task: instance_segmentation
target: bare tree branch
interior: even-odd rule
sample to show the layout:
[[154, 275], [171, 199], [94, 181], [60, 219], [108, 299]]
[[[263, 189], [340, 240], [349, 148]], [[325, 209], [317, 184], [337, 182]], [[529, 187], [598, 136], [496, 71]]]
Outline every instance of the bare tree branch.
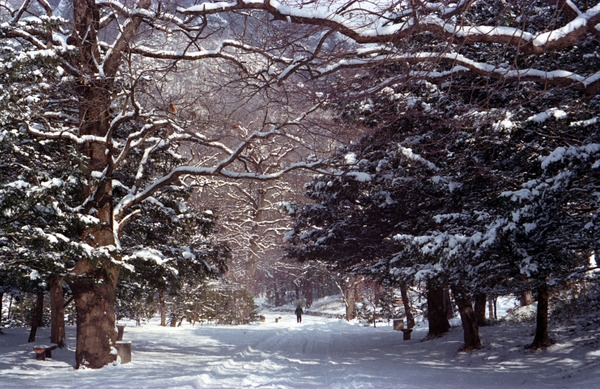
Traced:
[[[507, 44], [518, 47], [528, 53], [541, 53], [571, 45], [587, 32], [593, 31], [600, 20], [600, 4], [582, 13], [565, 25], [554, 30], [538, 34], [511, 27], [483, 26], [461, 26], [451, 22], [449, 16], [465, 9], [470, 2], [461, 2], [441, 17], [434, 12], [440, 7], [430, 7], [426, 4], [420, 8], [412, 10], [412, 16], [403, 22], [388, 25], [389, 20], [385, 13], [378, 14], [370, 10], [366, 11], [359, 8], [344, 9], [341, 13], [330, 7], [317, 7], [310, 9], [289, 7], [274, 1], [257, 2], [249, 0], [238, 0], [234, 2], [205, 3], [187, 8], [179, 8], [180, 13], [188, 15], [204, 15], [242, 10], [263, 10], [273, 15], [275, 19], [294, 23], [316, 25], [337, 31], [358, 43], [383, 43], [394, 42], [419, 32], [431, 32], [445, 39], [452, 38], [467, 42], [481, 42]], [[567, 8], [573, 11], [573, 6]]]
[[[313, 49], [314, 56], [295, 59], [278, 74], [283, 81], [290, 72], [305, 68], [323, 75], [334, 72], [342, 68], [366, 66], [370, 63], [381, 63], [402, 60], [435, 63], [440, 61], [457, 63], [464, 67], [455, 71], [469, 71], [481, 75], [511, 80], [533, 80], [555, 84], [570, 83], [594, 93], [596, 73], [584, 75], [560, 70], [545, 71], [532, 68], [520, 69], [501, 69], [468, 57], [466, 53], [453, 53], [445, 51], [410, 54], [398, 42], [404, 39], [410, 39], [420, 33], [431, 33], [441, 41], [461, 45], [479, 43], [505, 45], [525, 55], [537, 55], [574, 46], [587, 34], [598, 34], [597, 27], [600, 22], [600, 3], [582, 12], [572, 1], [559, 1], [558, 6], [567, 16], [569, 21], [563, 25], [546, 31], [536, 32], [508, 26], [470, 25], [454, 21], [453, 17], [472, 6], [473, 1], [462, 1], [450, 7], [439, 2], [415, 1], [412, 8], [407, 8], [404, 2], [384, 2], [377, 8], [364, 8], [357, 2], [348, 2], [342, 7], [337, 4], [308, 6], [297, 8], [269, 0], [261, 2], [238, 0], [229, 2], [205, 3], [177, 10], [184, 15], [202, 16], [220, 13], [259, 10], [269, 13], [277, 20], [304, 25], [312, 25], [340, 33], [361, 46], [344, 52], [344, 56], [328, 54], [317, 57], [323, 42], [319, 41]], [[439, 72], [420, 72], [410, 76], [439, 77]], [[460, 52], [461, 47], [456, 45], [456, 50]]]

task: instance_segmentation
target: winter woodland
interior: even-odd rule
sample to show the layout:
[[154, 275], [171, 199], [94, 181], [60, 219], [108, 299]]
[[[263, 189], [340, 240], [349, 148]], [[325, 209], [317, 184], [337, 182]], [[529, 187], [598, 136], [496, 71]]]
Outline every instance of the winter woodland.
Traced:
[[[422, 333], [425, 342], [402, 343], [402, 348], [435, 350], [427, 344], [462, 333], [454, 354], [473, 357], [449, 357], [448, 366], [490, 351], [504, 326], [512, 328], [511, 339], [523, 337], [522, 323], [498, 326], [497, 302], [516, 298], [522, 307], [535, 307], [529, 340], [519, 347], [536, 356], [557, 346], [556, 328], [586, 327], [597, 334], [599, 306], [596, 249], [599, 243], [600, 177], [600, 2], [581, 0], [281, 0], [165, 0], [0, 0], [0, 321], [10, 345], [29, 327], [29, 342], [39, 342], [38, 328], [60, 351], [73, 350], [71, 369], [105, 370], [120, 362], [116, 351], [119, 323], [155, 324], [158, 328], [227, 325], [228, 331], [254, 331], [267, 312], [292, 312], [297, 304], [308, 310], [319, 299], [337, 295], [345, 308], [336, 314], [351, 323], [376, 327], [400, 318], [408, 332]], [[199, 381], [195, 386], [253, 386], [252, 381]], [[363, 329], [346, 331], [365, 349], [370, 348]], [[588, 350], [585, 369], [598, 369], [598, 351]], [[339, 332], [346, 324], [319, 319], [321, 325]]]

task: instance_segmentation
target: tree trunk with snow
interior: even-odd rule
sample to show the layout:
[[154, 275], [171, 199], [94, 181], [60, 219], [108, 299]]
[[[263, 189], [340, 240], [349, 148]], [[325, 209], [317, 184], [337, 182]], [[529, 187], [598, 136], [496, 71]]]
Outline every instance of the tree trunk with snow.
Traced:
[[[113, 213], [114, 209], [112, 187], [112, 156], [110, 152], [110, 114], [114, 85], [114, 78], [122, 61], [122, 52], [137, 31], [142, 19], [134, 16], [125, 27], [110, 54], [106, 56], [99, 70], [98, 60], [101, 56], [98, 44], [98, 34], [100, 27], [100, 6], [93, 0], [73, 0], [74, 29], [68, 42], [78, 48], [77, 54], [73, 59], [73, 66], [81, 72], [76, 89], [79, 106], [79, 127], [81, 136], [90, 136], [90, 140], [82, 145], [81, 151], [87, 158], [86, 165], [82, 167], [88, 183], [83, 189], [83, 194], [91, 200], [86, 205], [86, 212], [100, 220], [98, 224], [82, 231], [82, 241], [94, 248], [101, 249], [104, 253], [80, 258], [71, 273], [72, 277], [68, 281], [73, 291], [77, 315], [76, 367], [100, 368], [116, 360], [115, 345], [117, 336], [114, 305], [117, 280], [120, 272], [119, 261], [109, 249], [116, 246]], [[147, 9], [150, 5], [150, 0], [140, 0], [138, 7]], [[98, 174], [105, 175], [98, 179]]]
[[487, 295], [484, 293], [475, 293], [475, 304], [474, 308], [478, 326], [486, 326], [487, 324], [486, 319], [486, 315]]
[[302, 289], [306, 304], [306, 308], [310, 308], [312, 305], [314, 300], [313, 291], [313, 282], [309, 280], [304, 280], [302, 283]]
[[71, 286], [74, 296], [77, 318], [76, 367], [100, 368], [115, 361], [116, 357], [114, 352], [117, 338], [116, 324], [114, 308], [116, 284], [119, 272], [119, 267], [105, 263], [95, 269], [90, 269], [82, 276], [71, 282]]
[[525, 306], [531, 305], [534, 301], [533, 296], [533, 290], [529, 289], [521, 292], [520, 301], [520, 306], [524, 307]]
[[521, 291], [520, 300], [520, 306], [522, 307], [530, 305], [534, 302], [533, 293], [533, 292], [530, 285], [531, 283], [529, 279], [525, 277], [523, 277], [526, 288], [525, 289]]
[[11, 320], [10, 319], [12, 315], [13, 296], [12, 294], [11, 294], [9, 297], [9, 304], [7, 312], [7, 320]]
[[258, 262], [260, 259], [260, 254], [262, 250], [259, 243], [261, 236], [265, 233], [262, 230], [261, 225], [264, 221], [265, 195], [265, 191], [261, 184], [252, 192], [252, 225], [250, 233], [249, 250], [246, 261], [246, 288], [254, 294], [258, 293], [260, 289], [258, 284], [257, 271]]
[[[481, 348], [482, 346], [479, 334], [477, 319], [478, 319], [469, 296], [462, 287], [455, 285], [451, 288], [460, 314], [463, 329], [464, 345], [460, 351], [472, 351]], [[484, 297], [484, 309], [485, 307], [485, 295]]]
[[64, 294], [62, 286], [62, 277], [58, 276], [54, 276], [49, 279], [49, 288], [51, 311], [51, 337], [50, 342], [57, 345], [61, 348], [65, 346], [66, 335], [65, 332], [65, 322], [64, 318], [65, 314], [64, 301]]
[[[116, 340], [114, 301], [117, 281], [120, 269], [114, 262], [119, 261], [109, 253], [109, 257], [80, 258], [72, 272], [74, 276], [69, 281], [73, 291], [77, 315], [77, 339], [76, 362], [77, 367], [83, 366], [93, 368], [99, 368], [114, 361], [116, 356], [112, 351]], [[93, 200], [89, 206], [90, 212], [100, 221], [100, 225], [84, 230], [81, 239], [92, 247], [100, 249], [114, 247], [112, 180], [108, 176], [95, 187], [85, 187], [85, 195], [93, 196]], [[109, 126], [110, 88], [100, 83], [89, 82], [85, 85], [80, 85], [80, 101], [81, 129], [82, 133], [99, 137], [105, 136]], [[106, 146], [100, 143], [90, 142], [83, 147], [82, 151], [89, 159], [88, 164], [84, 169], [88, 176], [89, 182], [94, 182], [94, 172], [104, 172], [110, 165], [109, 156], [106, 152]]]
[[497, 318], [496, 314], [495, 303], [496, 299], [492, 297], [490, 297], [488, 301], [488, 316], [492, 319], [496, 320]]
[[357, 317], [356, 309], [356, 305], [358, 290], [357, 292], [359, 281], [355, 276], [348, 276], [345, 282], [344, 295], [344, 301], [346, 310], [345, 317], [347, 321], [350, 321]]
[[166, 327], [166, 308], [165, 295], [165, 291], [161, 288], [158, 293], [159, 297], [159, 301], [160, 321], [160, 326]]
[[454, 309], [451, 296], [450, 295], [450, 289], [448, 288], [444, 288], [443, 291], [443, 308], [446, 314], [447, 319], [449, 320], [453, 318], [454, 316]]
[[42, 292], [36, 294], [36, 304], [33, 313], [32, 317], [30, 334], [27, 342], [35, 342], [36, 338], [36, 335], [38, 327], [42, 326], [43, 314], [44, 293]]
[[429, 283], [427, 289], [427, 317], [429, 324], [429, 332], [427, 337], [429, 339], [440, 337], [450, 330], [450, 324], [447, 317], [447, 312], [444, 308], [444, 287], [440, 286], [435, 286]]
[[412, 312], [411, 306], [408, 293], [408, 287], [406, 283], [402, 283], [400, 286], [401, 296], [405, 312], [407, 323], [407, 328], [410, 329], [415, 326], [415, 321], [414, 316]]
[[349, 287], [346, 289], [345, 308], [345, 317], [348, 322], [356, 318], [356, 289], [353, 287]]
[[537, 349], [547, 347], [553, 343], [549, 336], [549, 322], [548, 318], [549, 312], [549, 288], [546, 282], [544, 282], [537, 288], [537, 302], [536, 329], [533, 342], [526, 347], [528, 348]]

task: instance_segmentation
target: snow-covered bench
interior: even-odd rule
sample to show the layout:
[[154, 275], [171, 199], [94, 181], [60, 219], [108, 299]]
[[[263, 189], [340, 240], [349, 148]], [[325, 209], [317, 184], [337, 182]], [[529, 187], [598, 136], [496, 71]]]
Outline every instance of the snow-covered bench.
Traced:
[[36, 354], [36, 360], [44, 360], [47, 358], [52, 358], [52, 350], [58, 348], [58, 345], [47, 346], [45, 345], [37, 345], [33, 347], [33, 350]]

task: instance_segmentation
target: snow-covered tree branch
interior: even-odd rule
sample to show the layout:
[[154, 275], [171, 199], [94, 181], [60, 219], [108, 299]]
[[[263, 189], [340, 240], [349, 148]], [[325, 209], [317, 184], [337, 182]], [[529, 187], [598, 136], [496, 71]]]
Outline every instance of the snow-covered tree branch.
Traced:
[[[196, 16], [256, 10], [267, 12], [283, 24], [289, 23], [319, 27], [314, 34], [311, 49], [315, 54], [311, 60], [295, 57], [290, 68], [280, 70], [283, 79], [290, 69], [326, 74], [344, 67], [356, 67], [389, 62], [427, 63], [431, 66], [417, 70], [407, 70], [407, 78], [435, 79], [443, 75], [447, 78], [456, 72], [470, 72], [495, 78], [516, 81], [531, 80], [546, 84], [574, 84], [593, 93], [597, 90], [599, 73], [588, 69], [577, 72], [572, 69], [523, 66], [517, 61], [501, 63], [481, 61], [479, 53], [487, 46], [502, 45], [516, 58], [540, 57], [554, 51], [572, 48], [597, 35], [600, 21], [600, 4], [581, 10], [572, 1], [550, 2], [508, 2], [506, 14], [498, 15], [497, 24], [478, 24], [477, 12], [483, 13], [488, 6], [484, 1], [441, 2], [425, 1], [387, 1], [379, 2], [357, 1], [318, 1], [300, 5], [286, 2], [237, 0], [229, 2], [205, 3], [177, 9], [182, 14]], [[319, 39], [320, 30], [332, 32], [330, 41], [349, 39], [354, 42], [338, 52], [322, 53], [319, 46], [323, 44]], [[436, 51], [423, 51], [415, 42], [425, 36], [431, 47], [436, 47]], [[445, 68], [444, 63], [454, 64], [452, 70]]]

